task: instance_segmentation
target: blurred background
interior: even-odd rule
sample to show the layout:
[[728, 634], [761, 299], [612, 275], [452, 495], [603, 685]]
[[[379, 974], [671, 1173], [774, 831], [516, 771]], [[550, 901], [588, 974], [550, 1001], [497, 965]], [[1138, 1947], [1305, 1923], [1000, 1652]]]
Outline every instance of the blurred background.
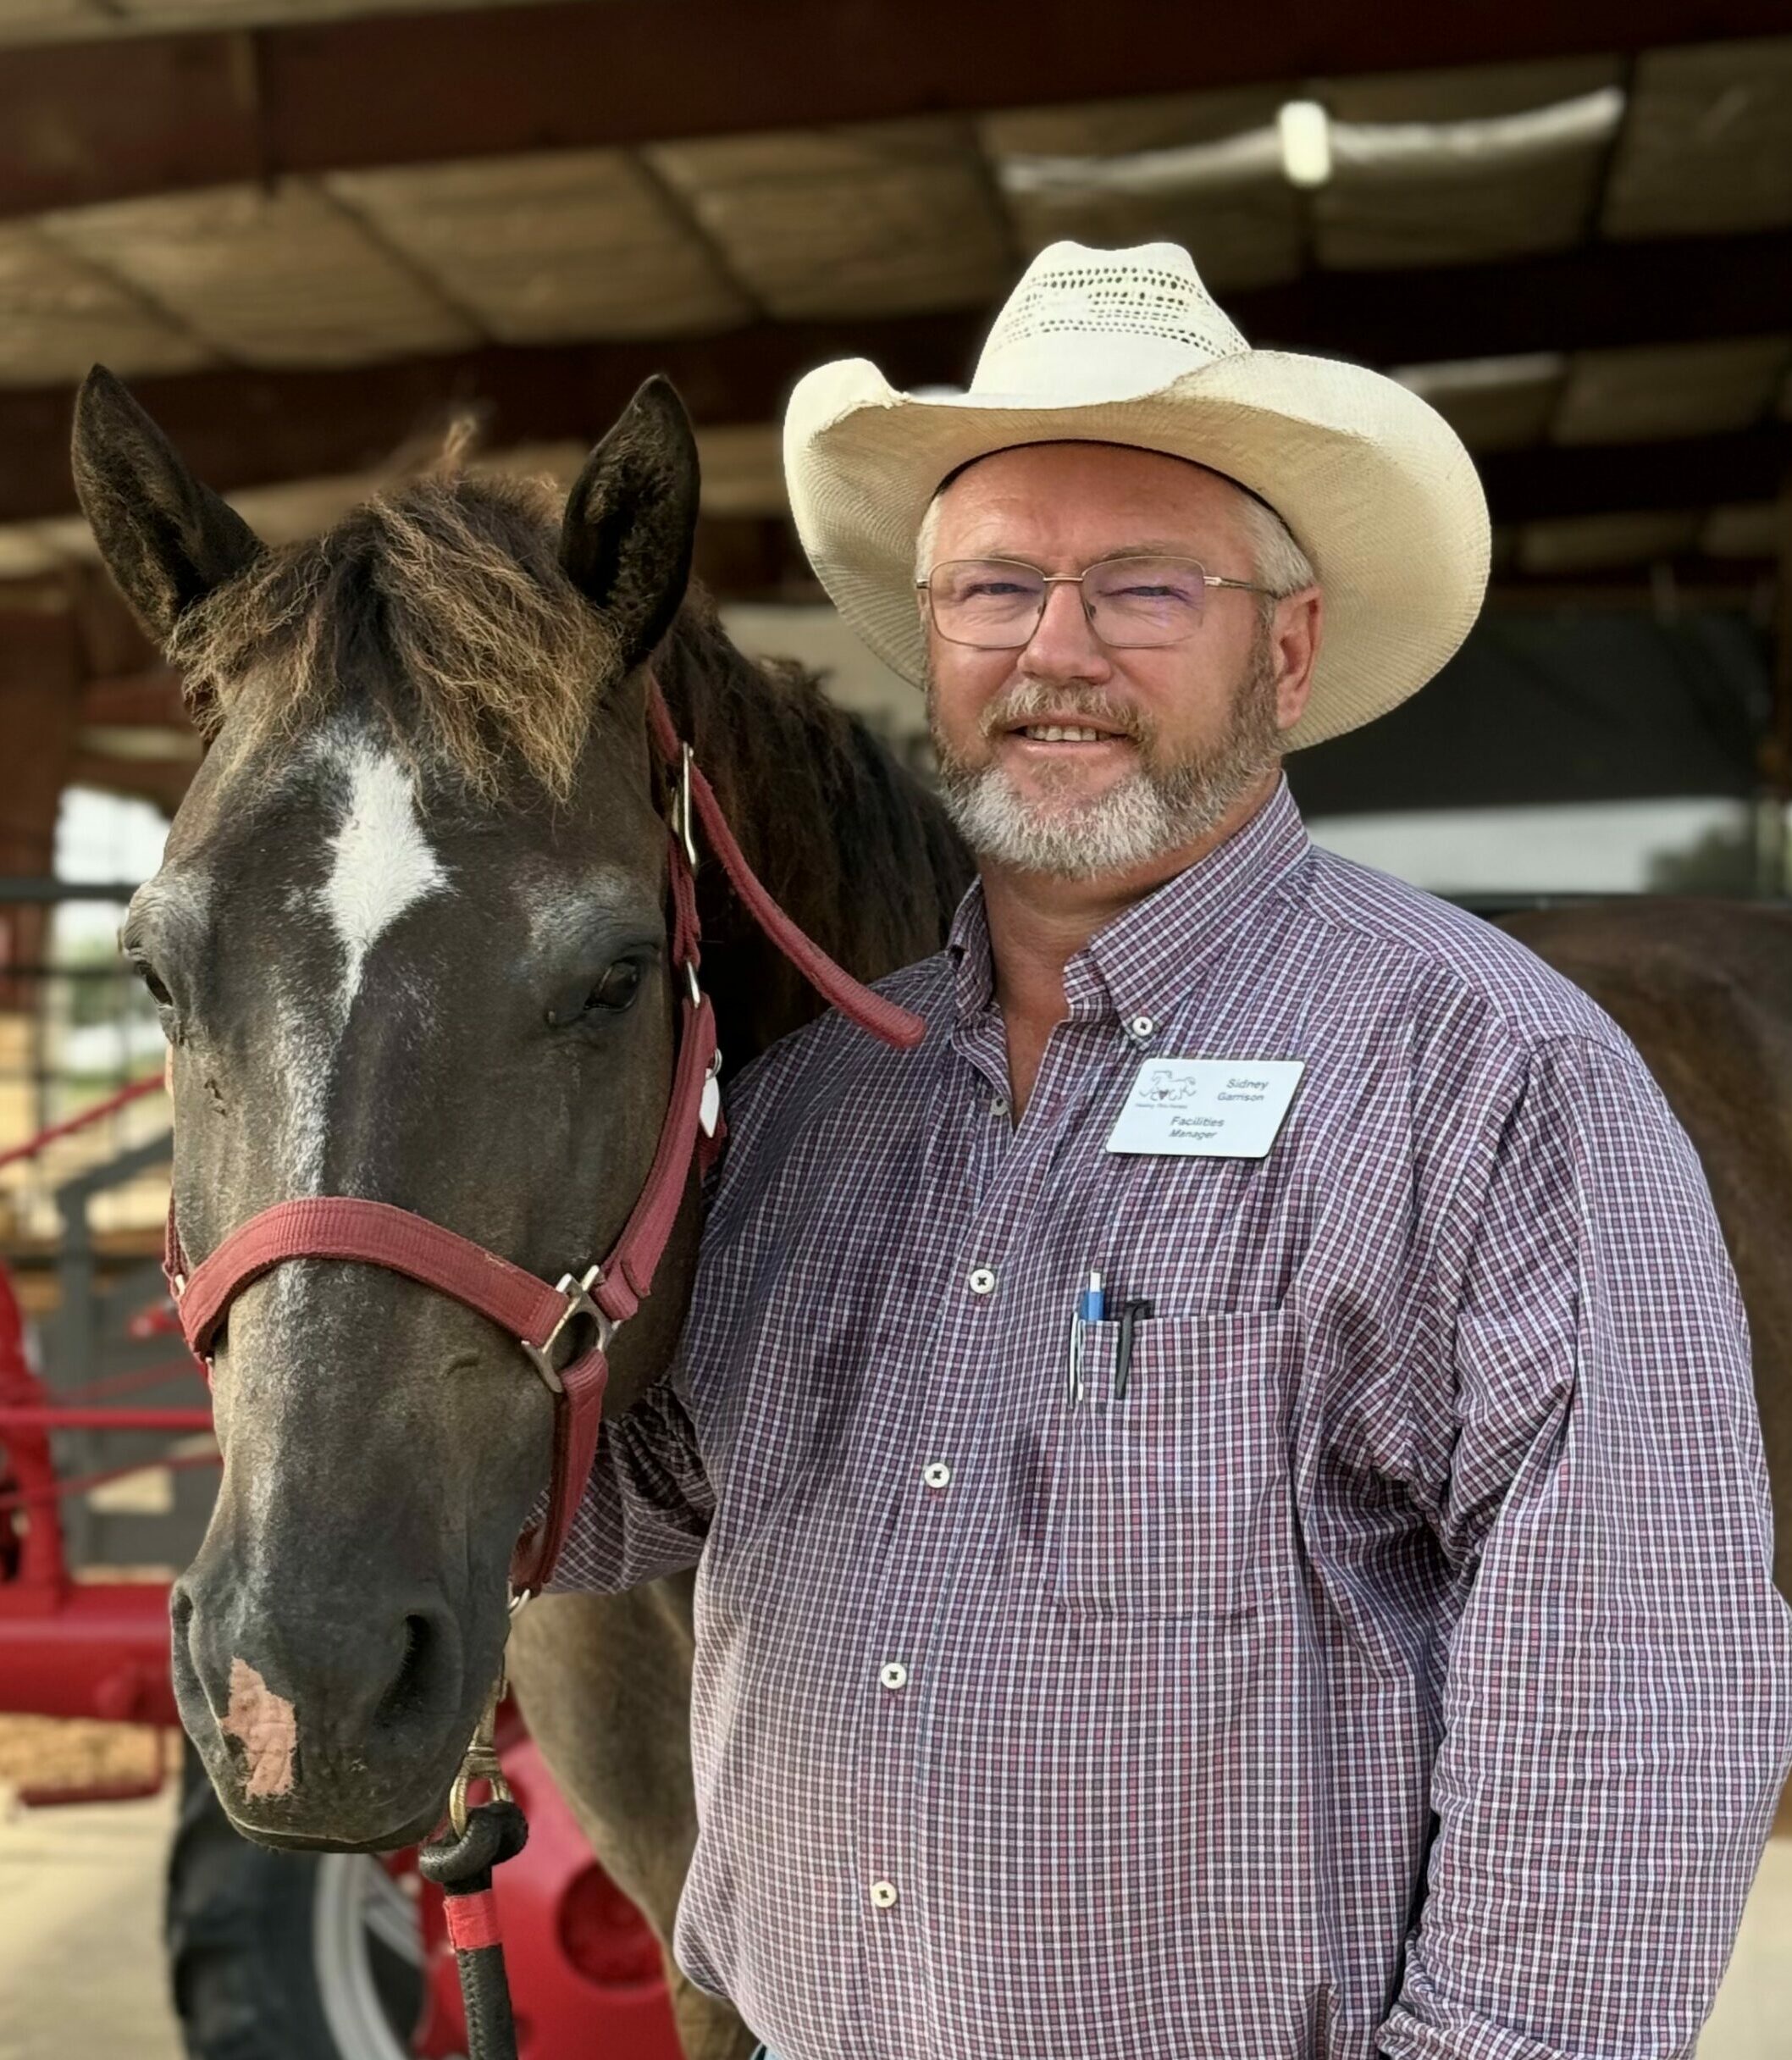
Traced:
[[[1292, 761], [1291, 778], [1319, 841], [1490, 910], [1540, 896], [1651, 891], [1783, 898], [1792, 773], [1792, 18], [1784, 0], [1510, 0], [1497, 8], [1264, 3], [1228, 16], [1157, 0], [996, 10], [939, 0], [578, 0], [374, 8], [354, 0], [0, 0], [0, 1147], [41, 1139], [0, 1171], [0, 1251], [49, 1357], [112, 1380], [134, 1378], [168, 1348], [120, 1327], [141, 1304], [164, 1201], [159, 1099], [133, 1099], [61, 1139], [43, 1132], [158, 1066], [154, 1015], [114, 957], [122, 897], [148, 872], [199, 752], [178, 689], [99, 574], [71, 493], [66, 448], [74, 386], [95, 360], [127, 378], [198, 471], [273, 541], [320, 528], [470, 413], [489, 462], [569, 478], [644, 375], [669, 372], [700, 423], [705, 485], [697, 567], [745, 648], [799, 656], [924, 771], [921, 707], [832, 617], [794, 542], [780, 479], [777, 422], [789, 386], [817, 361], [863, 354], [906, 387], [962, 385], [993, 310], [1028, 255], [1051, 240], [1181, 241], [1253, 344], [1349, 357], [1391, 372], [1447, 415], [1480, 462], [1496, 523], [1494, 584], [1484, 621], [1442, 678], [1395, 716]], [[87, 1568], [172, 1563], [210, 1484], [157, 1463], [69, 1499], [70, 1549]], [[1776, 1918], [1751, 1917], [1718, 2060], [1792, 2055], [1792, 1876]], [[138, 1448], [83, 1433], [58, 1446], [65, 1465], [102, 1470]]]

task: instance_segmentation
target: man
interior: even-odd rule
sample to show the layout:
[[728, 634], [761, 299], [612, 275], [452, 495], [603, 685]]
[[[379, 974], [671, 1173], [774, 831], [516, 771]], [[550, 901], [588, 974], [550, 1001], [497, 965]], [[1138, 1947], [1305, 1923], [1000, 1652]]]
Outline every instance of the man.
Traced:
[[1248, 351], [1172, 246], [1105, 253], [1058, 245], [1022, 279], [964, 396], [900, 396], [861, 362], [810, 374], [791, 403], [786, 462], [803, 540], [846, 619], [927, 692], [945, 794], [981, 864], [946, 951], [888, 983], [932, 1033], [902, 1056], [829, 1018], [785, 1043], [742, 1081], [678, 1367], [607, 1439], [568, 1559], [572, 1580], [613, 1587], [701, 1560], [693, 1735], [703, 1828], [678, 1924], [681, 1963], [734, 2002], [780, 2060], [1630, 2060], [1689, 2053], [1717, 1988], [1786, 1762], [1792, 1701], [1741, 1310], [1696, 1160], [1632, 1048], [1599, 1010], [1508, 939], [1421, 893], [1311, 848], [1278, 769], [1280, 753], [1369, 720], [1422, 685], [1466, 634], [1486, 576], [1486, 512], [1462, 446], [1413, 396], [1358, 368]]

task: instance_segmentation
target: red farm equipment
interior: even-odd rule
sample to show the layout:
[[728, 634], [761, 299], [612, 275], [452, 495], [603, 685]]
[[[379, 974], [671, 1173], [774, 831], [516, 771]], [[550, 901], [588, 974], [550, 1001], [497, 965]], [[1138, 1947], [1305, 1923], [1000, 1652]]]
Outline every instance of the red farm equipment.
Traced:
[[[113, 1280], [99, 1263], [90, 1211], [96, 1197], [166, 1162], [164, 1133], [58, 1187], [59, 1305], [45, 1329], [47, 1373], [33, 1366], [13, 1280], [0, 1265], [0, 1711], [174, 1726], [166, 1581], [108, 1577], [104, 1567], [182, 1561], [202, 1533], [217, 1455], [202, 1383], [163, 1301], [153, 1261], [141, 1260]], [[188, 2051], [198, 2060], [445, 2060], [466, 2050], [461, 1999], [438, 1891], [420, 1880], [410, 1852], [384, 1857], [270, 1853], [232, 1832], [188, 1747], [167, 1887], [169, 1971]], [[530, 1820], [528, 1847], [497, 1876], [522, 2060], [558, 2060], [597, 2046], [619, 2060], [679, 2060], [657, 1945], [644, 1920], [598, 1867], [519, 1719], [506, 1708], [498, 1736], [505, 1771]], [[96, 1490], [148, 1472], [167, 1484], [164, 1509], [109, 1518], [96, 1515]], [[160, 1088], [147, 1081], [0, 1155], [3, 1168]], [[28, 1803], [141, 1797], [161, 1785], [151, 1779], [20, 1796]], [[179, 1404], [143, 1402], [155, 1390], [180, 1392]]]

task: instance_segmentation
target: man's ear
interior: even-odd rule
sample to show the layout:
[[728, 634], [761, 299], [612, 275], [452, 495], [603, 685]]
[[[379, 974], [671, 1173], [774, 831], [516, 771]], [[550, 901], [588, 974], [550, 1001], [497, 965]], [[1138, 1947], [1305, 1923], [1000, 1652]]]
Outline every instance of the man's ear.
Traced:
[[1315, 586], [1278, 601], [1269, 633], [1276, 686], [1276, 723], [1280, 730], [1291, 730], [1304, 715], [1310, 696], [1314, 673], [1323, 640], [1324, 609], [1322, 590]]
[[610, 432], [593, 451], [567, 499], [561, 545], [561, 566], [574, 585], [603, 613], [617, 636], [625, 671], [631, 671], [648, 657], [669, 628], [684, 597], [689, 575], [699, 500], [700, 468], [694, 436], [684, 406], [669, 381], [658, 374], [644, 383]]
[[222, 499], [195, 478], [152, 419], [119, 380], [102, 367], [95, 366], [83, 383], [75, 404], [72, 458], [76, 493], [108, 569], [142, 624], [158, 645], [165, 645], [181, 614], [213, 590], [246, 569], [264, 550], [255, 533]]

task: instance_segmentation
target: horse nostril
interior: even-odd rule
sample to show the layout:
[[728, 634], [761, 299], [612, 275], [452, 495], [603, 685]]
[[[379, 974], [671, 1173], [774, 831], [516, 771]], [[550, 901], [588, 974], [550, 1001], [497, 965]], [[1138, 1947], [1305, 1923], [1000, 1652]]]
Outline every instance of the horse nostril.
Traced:
[[172, 1592], [170, 1604], [170, 1617], [175, 1640], [185, 1646], [188, 1639], [194, 1606], [191, 1594], [184, 1583], [177, 1583]]
[[405, 1645], [398, 1669], [380, 1703], [375, 1719], [376, 1726], [387, 1727], [401, 1725], [442, 1699], [443, 1642], [429, 1617], [414, 1614], [406, 1616], [403, 1625]]

